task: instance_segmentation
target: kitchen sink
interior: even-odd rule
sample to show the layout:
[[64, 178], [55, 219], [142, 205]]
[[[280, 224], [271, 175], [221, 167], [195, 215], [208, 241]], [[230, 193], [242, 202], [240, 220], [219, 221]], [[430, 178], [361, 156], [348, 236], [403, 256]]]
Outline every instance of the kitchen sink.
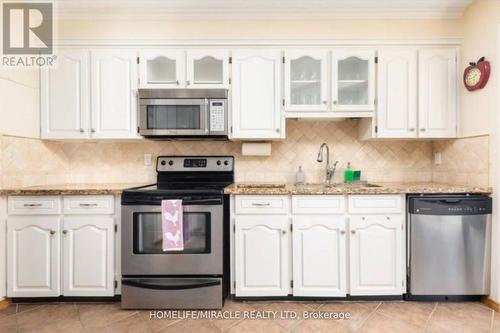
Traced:
[[266, 188], [277, 188], [279, 189], [284, 188], [287, 186], [284, 184], [275, 184], [269, 183], [271, 184], [237, 184], [237, 188], [257, 189]]
[[364, 188], [362, 187], [369, 188], [377, 188], [382, 186], [374, 184], [363, 182], [356, 182], [354, 183], [337, 183], [326, 185], [328, 184], [320, 183], [314, 183], [296, 184], [297, 187], [304, 188], [320, 188], [324, 187], [341, 188]]

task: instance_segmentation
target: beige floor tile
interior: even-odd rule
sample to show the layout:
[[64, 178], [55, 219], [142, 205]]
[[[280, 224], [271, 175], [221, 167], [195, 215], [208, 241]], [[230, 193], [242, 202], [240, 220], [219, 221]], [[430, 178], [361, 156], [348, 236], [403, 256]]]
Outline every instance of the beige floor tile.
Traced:
[[385, 315], [391, 317], [399, 319], [413, 326], [418, 329], [423, 329], [432, 312], [436, 305], [436, 303], [418, 302], [405, 302], [401, 301], [399, 302], [384, 302], [377, 308], [377, 312]]
[[[305, 312], [311, 312], [316, 310], [310, 307], [306, 303], [298, 302], [276, 302], [274, 303], [268, 303], [258, 308], [261, 311], [270, 311], [275, 312], [278, 318], [274, 319], [274, 322], [281, 326], [286, 330], [290, 330], [291, 329], [302, 321], [304, 311]], [[297, 315], [297, 318], [290, 317], [291, 314], [284, 313], [286, 311], [290, 311]]]
[[135, 313], [134, 315], [130, 316], [125, 319], [113, 322], [113, 323], [106, 327], [105, 332], [108, 333], [151, 333], [152, 329], [149, 327], [148, 322], [141, 317], [139, 313]]
[[209, 322], [221, 331], [225, 331], [231, 327], [235, 325], [242, 320], [243, 312], [246, 311], [256, 311], [252, 306], [245, 302], [239, 302], [231, 300], [226, 300], [223, 310], [224, 311], [232, 312], [233, 314], [239, 311], [240, 313], [240, 319], [214, 319]]
[[33, 310], [45, 305], [54, 305], [58, 303], [46, 304], [48, 303], [19, 303], [21, 304], [17, 304], [17, 313], [19, 313]]
[[495, 333], [500, 333], [500, 313], [493, 311], [494, 315], [492, 325], [492, 332]]
[[318, 311], [337, 312], [349, 313], [351, 318], [344, 320], [339, 320], [338, 322], [343, 325], [348, 327], [353, 330], [359, 328], [362, 322], [366, 319], [370, 313], [374, 311], [380, 303], [378, 302], [360, 302], [347, 301], [343, 302], [330, 302], [325, 304], [318, 308]]
[[83, 328], [78, 317], [78, 313], [75, 304], [51, 304], [41, 306], [29, 311], [22, 312], [16, 315], [20, 332], [40, 331], [48, 328], [54, 332], [61, 330], [74, 331]]
[[137, 311], [122, 310], [119, 303], [78, 303], [77, 306], [79, 317], [85, 329], [96, 328], [108, 326], [114, 322], [133, 316]]
[[334, 320], [302, 320], [297, 326], [293, 328], [291, 332], [296, 333], [305, 333], [303, 332], [312, 333], [327, 333], [334, 332], [332, 333], [339, 332], [343, 333], [346, 332], [353, 332], [353, 330], [346, 326], [342, 325], [338, 322]]
[[179, 319], [153, 319], [155, 318], [150, 316], [150, 312], [149, 310], [145, 310], [143, 311], [139, 311], [138, 313], [141, 319], [145, 321], [153, 332], [157, 332], [166, 327], [175, 323], [179, 321]]
[[492, 310], [480, 303], [464, 302], [462, 303], [454, 302], [448, 303], [439, 303], [437, 307], [429, 321], [427, 328], [427, 332], [472, 332], [477, 333], [490, 331]]
[[16, 332], [17, 330], [17, 317], [14, 315], [10, 316], [8, 316], [0, 317], [0, 333], [9, 333]]
[[395, 318], [391, 318], [376, 312], [369, 316], [359, 329], [357, 332], [364, 333], [413, 333], [420, 332], [421, 330], [412, 325], [408, 323]]
[[158, 332], [165, 333], [217, 333], [222, 332], [207, 320], [191, 320], [182, 320], [170, 325], [163, 329]]
[[286, 332], [281, 326], [277, 324], [272, 320], [247, 320], [242, 321], [229, 329], [225, 332], [232, 333], [282, 333]]
[[2, 318], [6, 316], [10, 316], [11, 315], [16, 314], [17, 310], [17, 305], [15, 304], [9, 304], [7, 307], [1, 310], [0, 311], [0, 318]]

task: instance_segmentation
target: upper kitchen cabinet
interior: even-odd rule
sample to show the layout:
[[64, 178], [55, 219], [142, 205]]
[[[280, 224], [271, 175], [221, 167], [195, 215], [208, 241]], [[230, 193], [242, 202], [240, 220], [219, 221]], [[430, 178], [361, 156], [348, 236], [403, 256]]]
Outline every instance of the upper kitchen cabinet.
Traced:
[[187, 75], [186, 86], [194, 88], [226, 88], [229, 84], [229, 52], [226, 50], [188, 50], [186, 56], [186, 71]]
[[457, 50], [454, 48], [431, 48], [420, 50], [418, 59], [419, 65], [419, 108], [418, 112], [419, 122], [419, 137], [432, 138], [443, 138], [456, 136], [457, 132], [457, 87], [458, 83], [457, 74]]
[[184, 87], [186, 83], [185, 72], [185, 51], [181, 50], [161, 50], [141, 51], [139, 60], [140, 64], [140, 86], [143, 88], [173, 88]]
[[135, 51], [121, 49], [91, 50], [59, 50], [58, 55], [58, 63], [54, 68], [44, 69], [41, 73], [41, 139], [92, 139], [108, 138], [112, 139], [137, 138], [136, 119], [137, 102], [136, 101], [138, 74]]
[[246, 139], [255, 140], [284, 138], [285, 134], [284, 123], [281, 107], [281, 50], [263, 49], [254, 49], [252, 50], [235, 50], [232, 55], [232, 120], [231, 139]]
[[137, 89], [138, 75], [135, 50], [115, 50], [98, 51], [92, 52], [91, 61], [92, 103], [91, 126], [91, 134], [92, 138], [130, 138], [136, 137], [137, 118], [136, 114], [137, 96]]
[[378, 56], [377, 101], [378, 137], [383, 138], [410, 138], [417, 137], [417, 51], [405, 49], [388, 49], [379, 51]]
[[371, 50], [351, 50], [347, 49], [337, 50], [332, 50], [332, 111], [354, 111], [358, 112], [363, 111], [373, 111], [375, 102], [375, 51]]
[[285, 111], [327, 111], [328, 107], [327, 96], [327, 69], [328, 51], [301, 50], [290, 50], [285, 52]]
[[57, 139], [61, 138], [74, 139], [88, 138], [89, 134], [89, 113], [90, 107], [89, 74], [90, 52], [87, 50], [70, 50], [60, 49], [58, 52], [57, 65], [53, 68], [45, 68], [41, 70], [41, 137], [48, 139]]

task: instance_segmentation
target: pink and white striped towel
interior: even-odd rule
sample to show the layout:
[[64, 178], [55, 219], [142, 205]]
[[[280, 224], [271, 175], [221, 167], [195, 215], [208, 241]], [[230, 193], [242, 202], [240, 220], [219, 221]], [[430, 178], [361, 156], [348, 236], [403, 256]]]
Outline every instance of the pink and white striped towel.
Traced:
[[182, 200], [162, 200], [161, 204], [162, 208], [162, 226], [163, 240], [162, 245], [163, 251], [180, 251], [184, 250], [183, 227], [183, 213]]

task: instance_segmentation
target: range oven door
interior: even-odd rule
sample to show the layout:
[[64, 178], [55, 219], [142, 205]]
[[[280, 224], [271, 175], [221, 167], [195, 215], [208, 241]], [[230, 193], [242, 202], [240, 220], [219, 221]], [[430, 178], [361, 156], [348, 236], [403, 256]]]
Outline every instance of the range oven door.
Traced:
[[159, 276], [176, 275], [222, 275], [223, 271], [223, 206], [222, 199], [214, 199], [183, 201], [183, 223], [184, 251], [162, 251], [162, 240], [161, 205], [122, 205], [122, 275], [127, 276], [140, 276], [155, 275]]
[[176, 99], [165, 99], [141, 99], [139, 106], [139, 131], [142, 136], [204, 136], [209, 135], [208, 118], [208, 99], [200, 98]]

